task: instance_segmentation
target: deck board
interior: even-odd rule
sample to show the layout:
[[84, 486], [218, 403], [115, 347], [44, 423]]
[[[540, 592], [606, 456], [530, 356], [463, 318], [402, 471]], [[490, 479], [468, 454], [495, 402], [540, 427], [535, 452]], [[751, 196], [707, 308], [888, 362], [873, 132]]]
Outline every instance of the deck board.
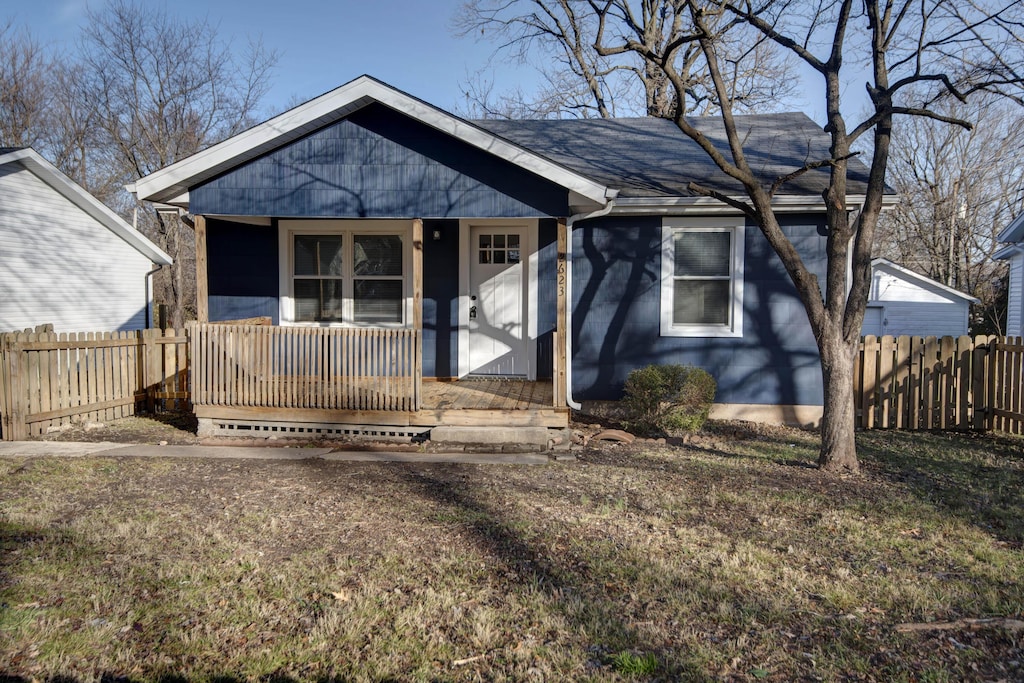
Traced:
[[539, 381], [535, 382], [513, 379], [473, 379], [450, 382], [423, 382], [422, 405], [425, 410], [531, 410], [551, 408], [553, 398], [551, 381]]

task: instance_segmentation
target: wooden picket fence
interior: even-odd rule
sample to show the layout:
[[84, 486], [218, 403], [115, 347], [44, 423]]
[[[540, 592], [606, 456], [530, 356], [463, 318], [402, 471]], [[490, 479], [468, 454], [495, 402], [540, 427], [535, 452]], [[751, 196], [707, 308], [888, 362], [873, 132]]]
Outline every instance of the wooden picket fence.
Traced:
[[173, 329], [122, 332], [74, 333], [56, 334], [44, 327], [31, 331], [0, 334], [0, 436], [4, 440], [19, 440], [46, 433], [48, 429], [76, 421], [103, 421], [131, 415], [141, 408], [152, 411], [189, 409], [188, 346], [186, 337], [177, 335]]
[[938, 430], [996, 430], [1017, 433], [1024, 433], [1024, 393], [1022, 389], [1024, 350], [1021, 339], [990, 336], [962, 337], [881, 337], [867, 336], [863, 338], [855, 369], [855, 398], [858, 426], [863, 429]]

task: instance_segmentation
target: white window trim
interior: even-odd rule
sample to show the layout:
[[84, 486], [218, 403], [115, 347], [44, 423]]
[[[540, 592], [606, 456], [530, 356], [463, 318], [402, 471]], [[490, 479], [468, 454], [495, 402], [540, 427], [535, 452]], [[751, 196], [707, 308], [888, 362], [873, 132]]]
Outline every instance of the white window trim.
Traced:
[[[737, 217], [697, 218], [669, 217], [663, 219], [661, 259], [661, 290], [660, 307], [662, 336], [687, 337], [743, 337], [744, 240], [745, 228], [743, 219]], [[673, 324], [674, 270], [674, 237], [677, 233], [687, 231], [699, 232], [728, 231], [732, 233], [731, 288], [730, 325]]]
[[[279, 251], [279, 313], [281, 326], [403, 329], [411, 327], [413, 318], [412, 247], [412, 221], [380, 220], [279, 220], [278, 225]], [[359, 323], [352, 320], [354, 307], [351, 290], [352, 279], [350, 251], [355, 234], [384, 234], [397, 235], [402, 239], [403, 251], [402, 275], [404, 299], [402, 323]], [[343, 317], [347, 322], [297, 322], [294, 318], [294, 294], [293, 255], [295, 235], [317, 235], [321, 234], [342, 235], [345, 254], [344, 279], [348, 285], [343, 306]]]

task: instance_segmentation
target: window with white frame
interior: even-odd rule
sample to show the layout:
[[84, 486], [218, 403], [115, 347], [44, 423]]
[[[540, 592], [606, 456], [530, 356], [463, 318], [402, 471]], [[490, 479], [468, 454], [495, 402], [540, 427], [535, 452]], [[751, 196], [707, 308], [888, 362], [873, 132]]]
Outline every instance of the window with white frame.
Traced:
[[742, 337], [743, 243], [744, 229], [735, 219], [666, 219], [663, 225], [662, 246], [661, 311], [661, 332], [663, 336]]
[[289, 256], [287, 294], [290, 303], [284, 316], [286, 322], [316, 324], [404, 325], [407, 315], [406, 240], [403, 234], [355, 228], [343, 229], [304, 228], [300, 226], [287, 231], [287, 246]]

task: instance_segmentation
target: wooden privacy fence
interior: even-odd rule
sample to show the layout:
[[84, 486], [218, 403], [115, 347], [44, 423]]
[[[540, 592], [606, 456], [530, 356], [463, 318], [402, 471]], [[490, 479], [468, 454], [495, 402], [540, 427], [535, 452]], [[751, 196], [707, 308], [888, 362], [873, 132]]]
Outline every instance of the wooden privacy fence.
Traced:
[[421, 366], [421, 332], [410, 329], [349, 329], [189, 323], [192, 362], [192, 400], [195, 406], [231, 406], [287, 409], [305, 408], [352, 410], [412, 411], [420, 408]]
[[185, 409], [188, 405], [188, 347], [186, 337], [176, 335], [174, 329], [91, 333], [55, 333], [38, 329], [34, 331], [0, 334], [0, 433], [4, 440], [17, 440], [46, 433], [48, 429], [77, 420], [102, 421], [132, 415], [141, 404], [151, 412], [161, 409]]
[[866, 336], [862, 341], [855, 369], [855, 400], [858, 426], [865, 429], [889, 429], [920, 430], [924, 429], [997, 430], [1021, 433], [1024, 428], [1024, 394], [1022, 390], [1024, 349], [1020, 338], [1004, 338], [992, 336], [962, 337], [882, 337]]

